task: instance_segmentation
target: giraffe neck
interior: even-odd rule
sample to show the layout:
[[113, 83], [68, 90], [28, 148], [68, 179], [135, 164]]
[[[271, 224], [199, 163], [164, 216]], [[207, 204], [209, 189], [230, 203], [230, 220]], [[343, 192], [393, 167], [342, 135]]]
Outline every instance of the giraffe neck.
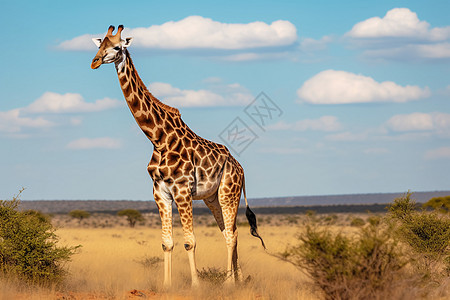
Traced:
[[[116, 62], [116, 68], [121, 88], [129, 108], [135, 119], [141, 129], [151, 141], [154, 145], [156, 149], [161, 150], [168, 146], [167, 137], [169, 136], [180, 138], [180, 130], [184, 133], [187, 127], [181, 119], [178, 109], [169, 106], [161, 102], [149, 92], [137, 72], [132, 61], [128, 51], [125, 50], [122, 61]], [[171, 135], [175, 130], [177, 134]]]

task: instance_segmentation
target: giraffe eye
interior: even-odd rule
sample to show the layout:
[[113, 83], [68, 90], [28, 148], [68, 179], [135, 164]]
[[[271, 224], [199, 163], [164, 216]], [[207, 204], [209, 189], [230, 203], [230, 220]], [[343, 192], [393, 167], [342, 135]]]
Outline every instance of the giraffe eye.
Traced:
[[117, 46], [113, 48], [114, 50], [119, 51], [121, 49], [119, 48], [121, 47]]

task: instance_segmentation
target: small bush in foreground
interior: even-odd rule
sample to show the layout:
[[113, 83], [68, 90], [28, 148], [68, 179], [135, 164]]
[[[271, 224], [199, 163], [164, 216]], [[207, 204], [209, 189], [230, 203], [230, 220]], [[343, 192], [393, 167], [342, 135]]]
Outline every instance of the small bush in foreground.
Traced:
[[379, 297], [380, 293], [386, 296], [390, 293], [394, 279], [399, 277], [400, 271], [406, 263], [402, 258], [395, 241], [391, 238], [388, 228], [383, 228], [378, 222], [371, 222], [367, 227], [361, 228], [359, 238], [354, 239], [340, 234], [334, 234], [328, 229], [316, 229], [310, 226], [306, 226], [306, 232], [298, 235], [299, 245], [288, 247], [279, 257], [291, 263], [309, 275], [313, 281], [324, 293], [326, 299], [373, 299]]
[[393, 204], [389, 208], [389, 216], [394, 225], [395, 231], [399, 238], [409, 247], [413, 264], [422, 274], [426, 278], [430, 278], [435, 281], [439, 281], [450, 276], [450, 218], [448, 214], [441, 214], [437, 212], [417, 211], [415, 201], [411, 198], [411, 194], [407, 193], [402, 197], [395, 199]]
[[153, 257], [145, 257], [140, 260], [135, 261], [143, 266], [143, 267], [148, 268], [153, 268], [159, 265], [163, 262], [163, 259], [159, 257], [155, 256], [151, 256]]
[[39, 213], [33, 212], [21, 212], [17, 210], [20, 201], [18, 198], [23, 189], [13, 200], [0, 200], [0, 272], [7, 277], [15, 276], [28, 282], [39, 284], [47, 284], [56, 283], [60, 281], [66, 273], [63, 267], [64, 263], [68, 261], [78, 247], [57, 247], [58, 238], [55, 233], [55, 230], [48, 219]]
[[198, 275], [200, 279], [209, 283], [213, 285], [222, 285], [228, 277], [227, 275], [227, 271], [216, 268], [212, 267], [214, 268], [209, 268], [205, 269], [204, 267], [201, 271], [198, 271]]

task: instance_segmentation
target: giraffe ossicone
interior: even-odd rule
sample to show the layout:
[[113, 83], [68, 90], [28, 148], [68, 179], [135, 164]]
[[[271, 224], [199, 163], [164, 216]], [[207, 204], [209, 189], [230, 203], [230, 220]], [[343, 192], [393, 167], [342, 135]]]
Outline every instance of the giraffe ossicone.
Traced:
[[256, 218], [248, 206], [245, 188], [244, 172], [242, 167], [225, 146], [207, 140], [197, 135], [184, 123], [178, 110], [161, 102], [149, 92], [138, 74], [127, 49], [133, 38], [120, 38], [124, 25], [119, 26], [117, 32], [113, 35], [114, 28], [111, 24], [104, 39], [92, 39], [99, 49], [91, 64], [91, 69], [97, 69], [103, 64], [114, 63], [116, 68], [120, 85], [129, 108], [138, 125], [155, 147], [147, 169], [153, 181], [153, 196], [159, 210], [162, 226], [162, 246], [164, 254], [164, 286], [169, 287], [171, 283], [173, 241], [172, 232], [172, 205], [174, 201], [179, 211], [184, 237], [184, 246], [188, 254], [193, 286], [198, 285], [198, 279], [195, 256], [196, 241], [193, 230], [192, 200], [203, 200], [214, 216], [219, 228], [224, 236], [228, 252], [227, 269], [229, 276], [227, 280], [231, 282], [242, 279], [242, 274], [238, 263], [236, 218], [242, 190], [247, 208], [246, 214], [251, 227], [251, 234], [261, 239], [264, 248], [264, 243], [257, 231]]

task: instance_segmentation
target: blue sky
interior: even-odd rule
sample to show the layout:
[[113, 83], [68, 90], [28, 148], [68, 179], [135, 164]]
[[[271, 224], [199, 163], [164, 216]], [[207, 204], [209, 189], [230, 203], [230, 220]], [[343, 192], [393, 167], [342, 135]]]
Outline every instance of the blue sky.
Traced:
[[[125, 104], [114, 67], [106, 64], [97, 70], [90, 70], [90, 63], [97, 50], [90, 37], [103, 37], [109, 25], [125, 24], [124, 36], [134, 36], [129, 50], [140, 75], [152, 93], [164, 102], [180, 109], [184, 121], [198, 134], [207, 139], [226, 144], [245, 168], [248, 197], [258, 197], [445, 190], [449, 190], [450, 145], [450, 3], [445, 1], [231, 1], [216, 3], [208, 1], [4, 1], [0, 5], [2, 13], [3, 36], [0, 102], [0, 199], [9, 199], [22, 187], [26, 188], [22, 199], [152, 199], [152, 184], [146, 170], [153, 146], [141, 132]], [[241, 141], [228, 134], [241, 125]], [[251, 113], [256, 106], [264, 118]], [[267, 107], [274, 109], [269, 117]]]

